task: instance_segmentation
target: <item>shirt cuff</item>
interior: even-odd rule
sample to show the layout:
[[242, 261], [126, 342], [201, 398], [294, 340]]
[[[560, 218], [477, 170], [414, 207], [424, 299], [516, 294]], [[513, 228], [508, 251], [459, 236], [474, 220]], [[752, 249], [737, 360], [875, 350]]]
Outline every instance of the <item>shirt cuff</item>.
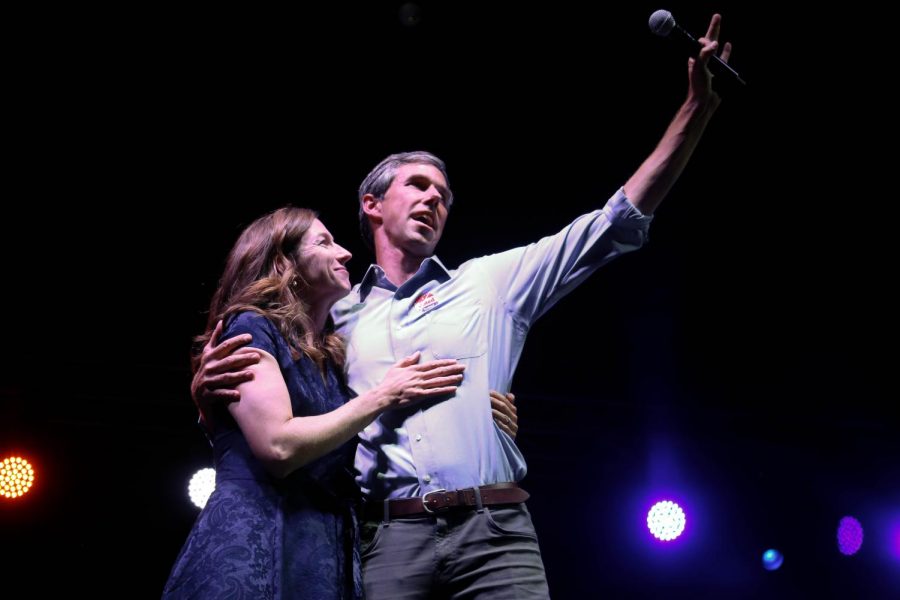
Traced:
[[611, 223], [620, 226], [632, 228], [647, 228], [653, 219], [653, 215], [645, 215], [637, 208], [632, 203], [626, 196], [623, 188], [619, 188], [615, 194], [609, 199], [603, 209]]

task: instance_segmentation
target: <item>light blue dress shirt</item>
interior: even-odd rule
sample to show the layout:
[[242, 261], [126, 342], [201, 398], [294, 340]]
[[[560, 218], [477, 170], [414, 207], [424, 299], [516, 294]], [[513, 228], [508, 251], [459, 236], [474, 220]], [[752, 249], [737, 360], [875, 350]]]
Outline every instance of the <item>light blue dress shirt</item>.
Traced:
[[508, 392], [528, 332], [533, 322], [601, 265], [644, 244], [652, 217], [642, 215], [619, 190], [601, 209], [582, 216], [556, 234], [526, 246], [468, 261], [455, 270], [449, 270], [435, 257], [427, 258], [413, 277], [398, 288], [389, 282], [379, 266], [371, 265], [361, 283], [332, 309], [336, 329], [348, 341], [346, 369], [350, 388], [360, 395], [376, 386], [396, 361], [421, 350], [421, 361], [453, 357], [466, 365], [463, 381], [455, 395], [384, 413], [361, 433], [356, 458], [360, 487], [371, 500], [417, 496], [436, 489], [452, 490], [500, 482], [520, 481], [526, 473], [526, 462], [513, 440], [494, 423], [488, 398], [490, 389]]

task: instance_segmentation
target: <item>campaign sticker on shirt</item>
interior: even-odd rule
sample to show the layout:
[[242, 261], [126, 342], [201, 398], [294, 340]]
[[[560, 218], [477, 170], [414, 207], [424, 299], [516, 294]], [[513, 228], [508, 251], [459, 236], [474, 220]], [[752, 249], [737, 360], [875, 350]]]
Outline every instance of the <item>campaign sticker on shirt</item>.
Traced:
[[415, 300], [414, 307], [421, 311], [423, 313], [427, 312], [433, 308], [438, 304], [438, 300], [429, 292], [425, 292]]

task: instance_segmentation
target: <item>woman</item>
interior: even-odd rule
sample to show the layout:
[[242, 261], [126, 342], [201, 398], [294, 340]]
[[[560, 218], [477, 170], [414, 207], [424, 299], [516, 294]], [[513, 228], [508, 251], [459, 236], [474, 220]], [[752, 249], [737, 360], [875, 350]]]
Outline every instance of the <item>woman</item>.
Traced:
[[261, 217], [243, 231], [230, 254], [220, 284], [212, 299], [206, 333], [198, 338], [198, 346], [251, 333], [253, 342], [241, 352], [258, 353], [259, 363], [250, 367], [254, 378], [239, 385], [240, 401], [213, 405], [204, 417], [213, 443], [217, 476], [216, 488], [194, 526], [174, 566], [162, 597], [167, 598], [358, 598], [362, 597], [354, 506], [358, 493], [352, 470], [356, 434], [383, 412], [454, 392], [465, 368], [452, 359], [418, 363], [418, 353], [397, 362], [376, 389], [353, 399], [340, 374], [345, 352], [340, 339], [331, 331], [329, 309], [350, 290], [349, 274], [344, 266], [352, 255], [338, 244], [312, 211], [288, 206]]

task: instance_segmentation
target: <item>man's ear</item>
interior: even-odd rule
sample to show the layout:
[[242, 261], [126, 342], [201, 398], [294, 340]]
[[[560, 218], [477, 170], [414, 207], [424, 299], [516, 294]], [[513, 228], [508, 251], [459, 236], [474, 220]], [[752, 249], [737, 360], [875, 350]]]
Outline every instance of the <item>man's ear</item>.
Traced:
[[375, 219], [377, 222], [381, 222], [382, 206], [382, 202], [371, 194], [364, 194], [362, 201], [362, 207], [365, 214], [370, 217]]

